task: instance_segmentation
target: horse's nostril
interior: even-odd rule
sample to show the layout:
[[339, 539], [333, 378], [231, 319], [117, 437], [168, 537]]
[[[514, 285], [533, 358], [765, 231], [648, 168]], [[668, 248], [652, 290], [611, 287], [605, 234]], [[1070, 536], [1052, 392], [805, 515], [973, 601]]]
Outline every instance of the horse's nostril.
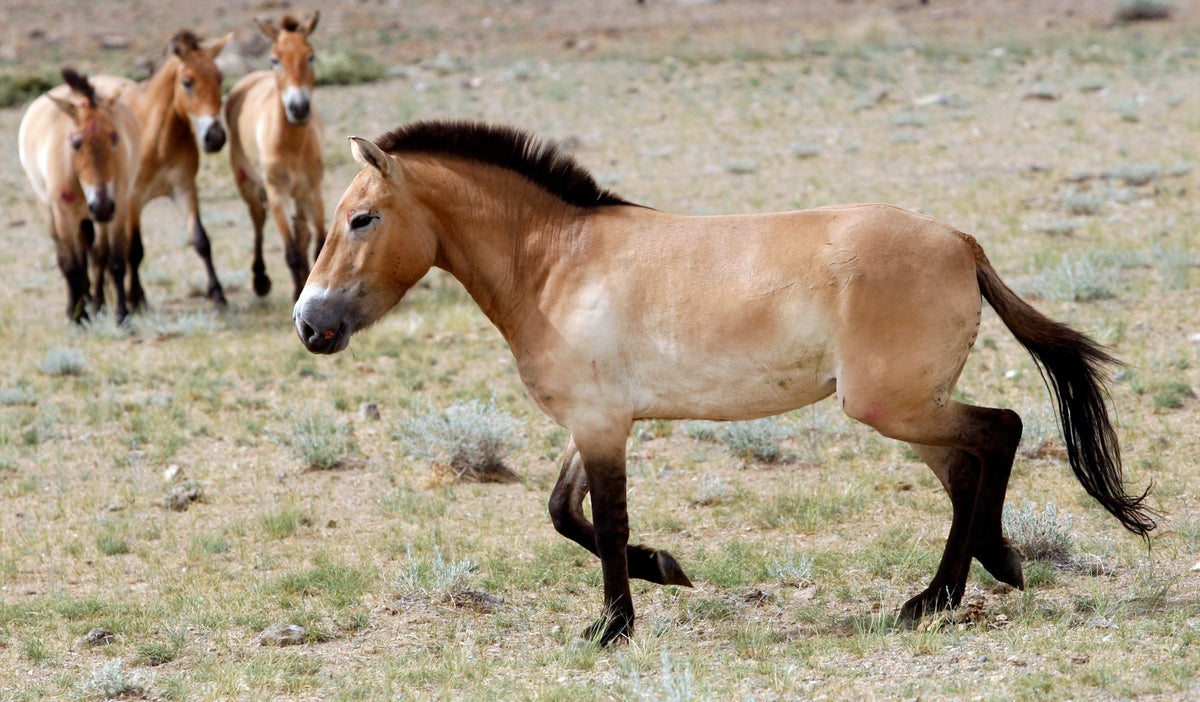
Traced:
[[310, 343], [316, 340], [317, 335], [314, 328], [302, 320], [300, 323], [300, 334], [304, 343]]

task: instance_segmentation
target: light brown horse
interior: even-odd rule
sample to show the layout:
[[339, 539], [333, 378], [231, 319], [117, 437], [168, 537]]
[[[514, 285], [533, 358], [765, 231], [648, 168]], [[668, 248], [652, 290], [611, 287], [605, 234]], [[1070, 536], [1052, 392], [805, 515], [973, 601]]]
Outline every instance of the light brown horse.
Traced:
[[[286, 259], [294, 280], [293, 300], [298, 297], [309, 272], [310, 228], [315, 228], [314, 261], [325, 239], [324, 206], [322, 195], [323, 161], [321, 148], [322, 124], [312, 100], [315, 55], [308, 39], [316, 27], [320, 13], [314, 12], [304, 23], [285, 13], [278, 26], [270, 22], [256, 21], [261, 31], [274, 42], [270, 50], [271, 71], [256, 71], [240, 79], [226, 99], [226, 120], [230, 128], [230, 161], [238, 189], [249, 209], [254, 229], [254, 287], [257, 294], [264, 297], [272, 287], [263, 258], [263, 228], [268, 208], [284, 243]], [[295, 204], [295, 219], [288, 215], [289, 200]]]
[[88, 79], [69, 67], [61, 69], [65, 83], [34, 100], [23, 115], [18, 132], [19, 158], [36, 196], [43, 207], [59, 265], [68, 286], [67, 316], [78, 323], [88, 317], [85, 303], [89, 286], [89, 253], [95, 279], [92, 301], [95, 310], [105, 306], [104, 278], [106, 269], [111, 272], [116, 294], [115, 316], [119, 324], [128, 314], [125, 289], [127, 242], [125, 224], [138, 162], [139, 127], [133, 113], [121, 103], [116, 92], [102, 98]]
[[[952, 523], [942, 559], [929, 587], [906, 602], [901, 612], [909, 617], [959, 604], [973, 556], [1002, 583], [1024, 587], [1020, 556], [1001, 532], [1002, 507], [1023, 422], [1012, 410], [966, 405], [952, 395], [979, 328], [982, 296], [1040, 365], [1057, 400], [1070, 465], [1086, 491], [1129, 529], [1145, 537], [1154, 526], [1154, 511], [1124, 489], [1118, 442], [1107, 411], [1101, 371], [1115, 360], [1090, 338], [1039, 313], [1005, 286], [973, 237], [928, 217], [883, 204], [848, 205], [774, 214], [699, 217], [673, 215], [631, 204], [599, 187], [572, 159], [520, 132], [475, 123], [413, 123], [373, 141], [352, 137], [352, 155], [363, 167], [338, 203], [325, 247], [294, 309], [294, 323], [305, 346], [314, 353], [335, 353], [396, 304], [435, 265], [457, 278], [507, 340], [530, 396], [573, 437], [548, 506], [557, 530], [599, 556], [603, 572], [605, 613], [585, 634], [604, 642], [630, 635], [635, 617], [628, 578], [683, 585], [691, 583], [670, 553], [630, 543], [626, 500], [626, 442], [633, 421], [648, 419], [740, 420], [775, 415], [834, 395], [845, 413], [888, 437], [909, 443], [940, 479], [953, 505]], [[595, 525], [585, 519], [581, 501], [590, 490]]]
[[216, 303], [224, 305], [226, 301], [212, 261], [210, 241], [200, 219], [196, 178], [199, 168], [200, 151], [197, 141], [207, 153], [216, 153], [224, 146], [226, 135], [221, 119], [223, 77], [214, 60], [233, 35], [206, 42], [187, 30], [178, 32], [170, 41], [166, 58], [150, 78], [140, 83], [116, 76], [97, 76], [92, 81], [103, 91], [121, 90], [121, 98], [134, 112], [141, 128], [140, 160], [133, 204], [128, 214], [130, 281], [130, 306], [139, 310], [145, 300], [138, 269], [144, 256], [141, 228], [141, 212], [146, 203], [167, 195], [185, 209], [188, 229], [195, 249], [204, 262], [208, 279], [207, 295]]

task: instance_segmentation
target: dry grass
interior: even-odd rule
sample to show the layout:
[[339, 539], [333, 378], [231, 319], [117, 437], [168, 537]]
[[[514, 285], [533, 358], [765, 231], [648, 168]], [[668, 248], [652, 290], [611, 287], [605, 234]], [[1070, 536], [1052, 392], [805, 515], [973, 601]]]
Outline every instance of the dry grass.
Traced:
[[[387, 31], [346, 37], [347, 26], [371, 26], [347, 4], [324, 12], [315, 43], [377, 53], [396, 77], [374, 85], [317, 89], [326, 124], [327, 200], [334, 202], [352, 175], [345, 134], [375, 135], [413, 117], [475, 117], [514, 123], [568, 142], [605, 185], [636, 201], [675, 212], [747, 212], [876, 199], [922, 210], [976, 234], [999, 271], [1026, 294], [1059, 289], [1081, 259], [1102, 273], [1106, 295], [1043, 294], [1037, 306], [1095, 335], [1129, 363], [1111, 388], [1128, 470], [1136, 485], [1155, 481], [1155, 504], [1169, 513], [1148, 551], [1083, 495], [1040, 417], [1011, 479], [1010, 505], [1056, 505], [1084, 569], [1029, 570], [1030, 589], [1013, 593], [975, 568], [963, 613], [916, 628], [896, 621], [898, 606], [928, 582], [939, 558], [950, 507], [936, 479], [906, 450], [840, 418], [832, 403], [789, 415], [783, 463], [742, 462], [715, 442], [663, 424], [642, 426], [629, 446], [633, 538], [673, 552], [698, 585], [694, 591], [635, 584], [640, 626], [630, 645], [604, 651], [574, 639], [600, 609], [598, 562], [553, 532], [544, 507], [566, 437], [527, 400], [504, 343], [453, 281], [435, 273], [344, 355], [310, 357], [295, 338], [285, 290], [257, 301], [249, 287], [250, 233], [223, 155], [204, 158], [202, 210], [231, 307], [214, 314], [203, 297], [199, 260], [186, 247], [181, 215], [161, 201], [146, 212], [146, 287], [154, 313], [134, 320], [134, 332], [71, 329], [60, 312], [65, 288], [12, 148], [0, 157], [0, 219], [3, 223], [0, 375], [0, 699], [99, 698], [111, 692], [167, 699], [547, 698], [551, 699], [1062, 698], [1194, 696], [1200, 666], [1200, 531], [1196, 512], [1200, 279], [1186, 252], [1194, 251], [1196, 173], [1179, 161], [1200, 152], [1194, 12], [1180, 5], [1172, 22], [1097, 30], [1088, 18], [1111, 19], [1112, 3], [1081, 2], [1078, 18], [1027, 35], [972, 28], [1025, 26], [992, 17], [1014, 3], [945, 4], [950, 14], [883, 13], [851, 27], [848, 16], [864, 3], [828, 2], [830, 15], [807, 26], [788, 14], [809, 3], [675, 3], [651, 1], [641, 30], [630, 7], [595, 16], [620, 30], [594, 33], [543, 2], [416, 4]], [[404, 420], [424, 408], [490, 398], [519, 422], [522, 436], [505, 460], [522, 481], [426, 486], [431, 467], [398, 440]], [[1033, 364], [989, 311], [958, 391], [970, 401], [1039, 411], [1047, 397]], [[320, 471], [289, 440], [302, 417], [323, 417], [310, 440], [342, 437]], [[254, 636], [275, 622], [304, 626], [306, 644], [283, 649], [253, 645]], [[164, 501], [181, 484], [204, 494], [184, 511], [164, 508]], [[34, 27], [22, 1], [5, 7], [9, 27]], [[247, 24], [249, 13], [229, 11], [207, 34]], [[14, 136], [20, 109], [0, 110], [0, 134]], [[97, 626], [114, 633], [107, 646], [78, 645]], [[281, 247], [272, 240], [266, 264], [284, 276]], [[44, 47], [37, 64], [59, 60], [69, 46]], [[137, 31], [135, 52], [153, 44], [149, 25]], [[378, 422], [357, 414], [364, 401], [379, 406]], [[88, 48], [94, 66], [114, 57]], [[1043, 228], [1071, 217], [1070, 231]]]

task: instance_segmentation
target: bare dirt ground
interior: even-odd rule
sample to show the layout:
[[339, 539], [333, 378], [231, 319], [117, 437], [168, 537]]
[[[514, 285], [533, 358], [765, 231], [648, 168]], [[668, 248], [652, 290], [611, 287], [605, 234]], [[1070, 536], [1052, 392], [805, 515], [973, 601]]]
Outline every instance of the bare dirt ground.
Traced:
[[[239, 36], [254, 35], [249, 18], [320, 9], [322, 32], [335, 46], [359, 49], [391, 65], [430, 59], [443, 50], [480, 59], [529, 55], [548, 59], [611, 50], [661, 52], [664, 45], [693, 44], [716, 50], [732, 46], [768, 51], [799, 38], [894, 36], [927, 36], [967, 43], [1013, 34], [1032, 35], [1113, 27], [1114, 0], [1072, 0], [1065, 2], [1032, 3], [1021, 0], [943, 0], [923, 5], [914, 0], [748, 0], [741, 2], [715, 0], [601, 0], [490, 2], [479, 0], [456, 2], [385, 0], [354, 0], [307, 5], [285, 1], [201, 3], [184, 0], [97, 0], [90, 2], [44, 2], [9, 0], [0, 10], [0, 66], [11, 71], [43, 71], [50, 62], [86, 57], [102, 67], [142, 65], [158, 56], [169, 33], [186, 27], [211, 38], [234, 30]], [[1200, 9], [1191, 3], [1177, 3], [1172, 25], [1193, 25], [1200, 21]]]

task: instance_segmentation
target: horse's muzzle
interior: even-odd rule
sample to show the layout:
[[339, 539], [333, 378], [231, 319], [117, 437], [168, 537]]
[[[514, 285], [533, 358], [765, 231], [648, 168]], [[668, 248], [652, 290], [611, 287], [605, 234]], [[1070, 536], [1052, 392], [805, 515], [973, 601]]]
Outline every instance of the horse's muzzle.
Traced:
[[298, 334], [307, 349], [311, 352], [317, 354], [332, 354], [343, 350], [348, 344], [351, 335], [343, 323], [334, 329], [315, 327], [304, 321], [301, 317], [297, 316], [294, 320]]
[[88, 201], [88, 208], [89, 216], [94, 222], [101, 223], [105, 223], [110, 222], [113, 218], [116, 210], [115, 203], [112, 198], [105, 196]]
[[302, 292], [293, 309], [293, 319], [299, 337], [309, 351], [318, 354], [330, 354], [338, 352], [346, 348], [355, 328], [348, 322], [344, 302], [339, 296], [330, 296], [325, 290], [306, 288]]
[[221, 122], [213, 120], [205, 130], [202, 139], [203, 149], [208, 153], [215, 153], [220, 151], [223, 147], [226, 141], [226, 133]]

